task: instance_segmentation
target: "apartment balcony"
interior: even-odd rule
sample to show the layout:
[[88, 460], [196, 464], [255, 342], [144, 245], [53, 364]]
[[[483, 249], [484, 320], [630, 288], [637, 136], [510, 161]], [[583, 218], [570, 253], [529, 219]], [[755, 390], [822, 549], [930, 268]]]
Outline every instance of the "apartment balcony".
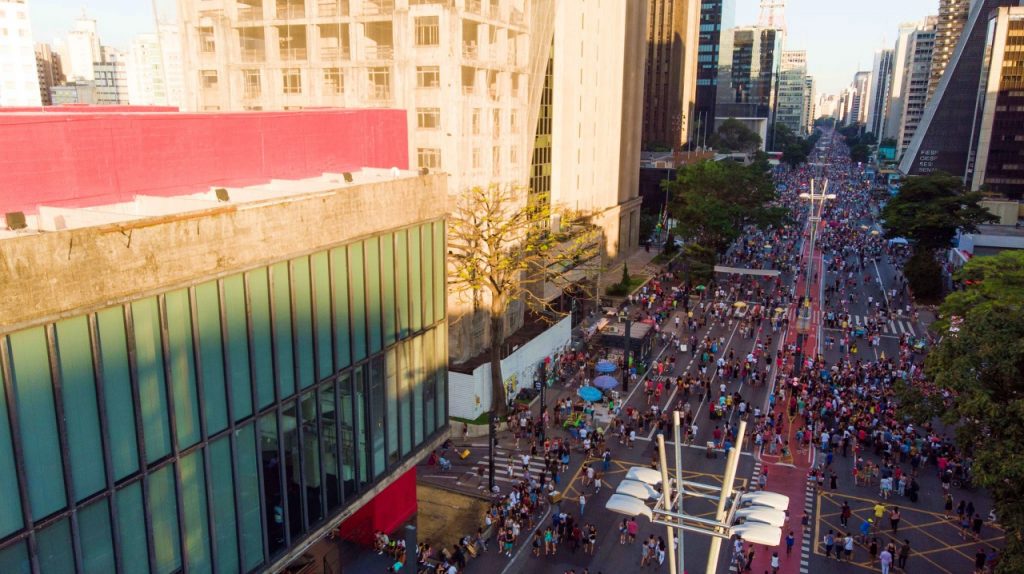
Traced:
[[369, 84], [366, 96], [368, 101], [377, 102], [385, 102], [390, 101], [391, 97], [389, 86], [374, 84]]
[[394, 59], [394, 46], [378, 45], [376, 46], [367, 46], [363, 51], [365, 60], [390, 60]]
[[393, 14], [395, 5], [394, 4], [394, 0], [365, 0], [362, 4], [362, 14], [373, 16], [378, 15], [389, 16]]
[[348, 0], [336, 0], [322, 1], [317, 4], [317, 15], [320, 17], [329, 17], [348, 16], [350, 13], [350, 6]]
[[276, 18], [286, 20], [301, 19], [306, 17], [305, 8], [304, 3], [285, 3], [276, 5]]
[[280, 48], [280, 60], [285, 61], [303, 61], [307, 60], [307, 48]]
[[470, 60], [479, 60], [479, 50], [478, 46], [474, 43], [463, 43], [463, 58]]
[[266, 52], [262, 49], [241, 49], [240, 52], [241, 58], [243, 62], [262, 62], [266, 60]]
[[474, 14], [483, 16], [483, 6], [481, 0], [466, 0], [465, 6], [466, 12]]
[[471, 85], [465, 85], [462, 87], [462, 91], [463, 95], [467, 96], [471, 96], [475, 94], [475, 86]]
[[350, 52], [348, 48], [336, 47], [320, 47], [320, 56], [322, 60], [328, 60], [332, 61], [337, 60], [350, 60]]
[[239, 4], [237, 8], [237, 22], [247, 22], [245, 23], [262, 21], [264, 18], [262, 7], [258, 6], [251, 6]]

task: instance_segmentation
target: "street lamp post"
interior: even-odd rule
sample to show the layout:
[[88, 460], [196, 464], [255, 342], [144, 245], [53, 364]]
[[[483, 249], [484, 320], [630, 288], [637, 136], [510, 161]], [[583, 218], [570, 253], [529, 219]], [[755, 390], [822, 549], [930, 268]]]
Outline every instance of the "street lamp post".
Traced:
[[815, 191], [815, 181], [812, 177], [809, 193], [803, 193], [798, 197], [808, 200], [810, 204], [810, 211], [808, 219], [810, 227], [808, 261], [806, 270], [804, 290], [797, 318], [798, 339], [797, 348], [797, 361], [794, 366], [798, 374], [803, 358], [803, 347], [805, 336], [810, 329], [811, 313], [811, 285], [814, 274], [814, 265], [817, 231], [820, 223], [825, 201], [836, 198], [835, 194], [827, 194], [828, 180], [826, 179], [819, 192]]

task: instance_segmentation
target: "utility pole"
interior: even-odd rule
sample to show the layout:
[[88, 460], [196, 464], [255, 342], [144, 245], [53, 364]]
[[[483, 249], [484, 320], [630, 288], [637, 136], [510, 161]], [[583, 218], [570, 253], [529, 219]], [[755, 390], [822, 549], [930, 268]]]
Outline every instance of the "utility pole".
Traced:
[[623, 383], [623, 392], [628, 394], [631, 366], [631, 320], [627, 309], [627, 315], [625, 321], [624, 346], [624, 354]]
[[[726, 502], [732, 495], [732, 491], [746, 428], [746, 419], [740, 421], [738, 432], [736, 437], [736, 443], [728, 453], [725, 471], [715, 520], [720, 523], [726, 519]], [[720, 555], [722, 539], [717, 537], [712, 539], [707, 562], [706, 574], [716, 574]]]

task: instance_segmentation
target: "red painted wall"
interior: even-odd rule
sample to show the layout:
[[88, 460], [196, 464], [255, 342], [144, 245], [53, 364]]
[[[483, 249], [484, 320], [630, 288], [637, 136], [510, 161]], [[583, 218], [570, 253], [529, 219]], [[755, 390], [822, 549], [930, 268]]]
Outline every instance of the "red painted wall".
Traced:
[[368, 546], [373, 544], [373, 534], [378, 531], [391, 533], [417, 512], [416, 487], [416, 471], [414, 467], [402, 475], [369, 502], [341, 524], [339, 533], [344, 538]]
[[362, 167], [409, 168], [405, 110], [354, 110], [332, 109], [286, 112], [253, 112], [216, 114], [146, 113], [109, 113], [78, 110], [68, 113], [0, 113], [0, 212], [22, 211], [33, 214], [39, 205], [78, 207], [126, 201], [138, 194], [169, 196], [206, 191], [210, 186], [245, 186], [273, 179], [296, 179], [316, 176], [324, 172], [354, 171]]

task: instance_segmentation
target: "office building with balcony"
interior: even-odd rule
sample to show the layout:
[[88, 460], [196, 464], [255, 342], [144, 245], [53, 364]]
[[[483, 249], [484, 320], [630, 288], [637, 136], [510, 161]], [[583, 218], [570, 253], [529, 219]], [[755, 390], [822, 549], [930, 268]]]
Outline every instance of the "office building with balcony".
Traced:
[[[5, 153], [0, 159], [1, 211], [8, 215], [0, 239], [0, 259], [10, 262], [0, 294], [0, 573], [279, 572], [332, 530], [357, 541], [370, 542], [376, 530], [392, 531], [416, 512], [415, 463], [447, 436], [445, 263], [446, 176], [409, 170], [404, 113], [396, 110], [325, 110], [286, 114], [190, 114], [125, 111], [106, 113], [79, 108], [64, 112], [0, 115]], [[55, 155], [37, 153], [56, 142], [62, 146]]]

